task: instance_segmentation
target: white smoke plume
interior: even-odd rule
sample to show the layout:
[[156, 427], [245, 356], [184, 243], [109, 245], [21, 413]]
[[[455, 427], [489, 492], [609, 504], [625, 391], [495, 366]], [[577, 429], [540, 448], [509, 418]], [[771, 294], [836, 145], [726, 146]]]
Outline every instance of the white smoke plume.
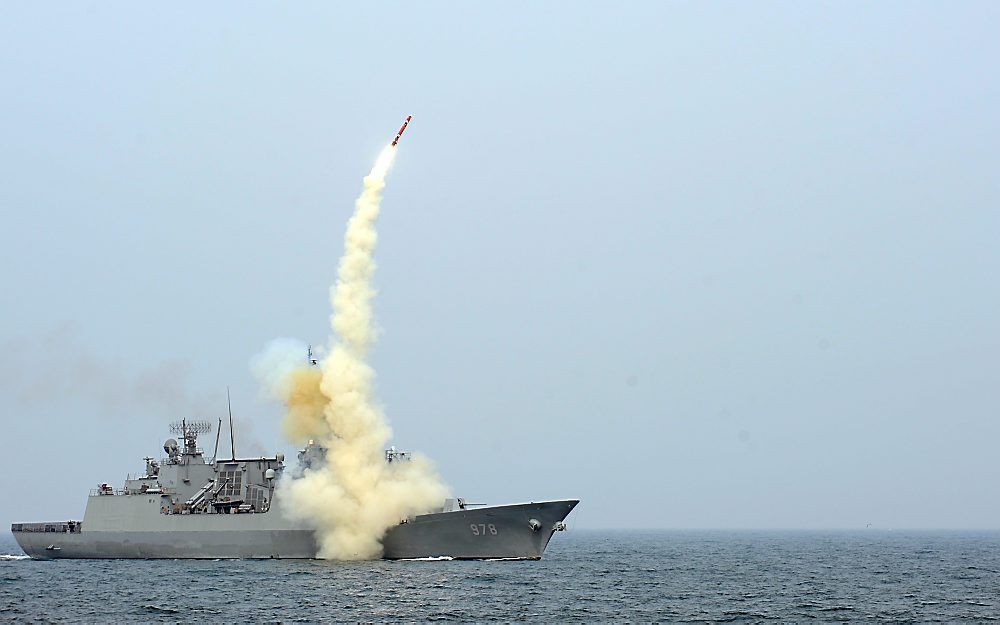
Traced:
[[321, 558], [352, 560], [378, 558], [382, 552], [381, 540], [387, 530], [407, 517], [440, 507], [448, 492], [429, 460], [416, 454], [411, 461], [387, 463], [383, 453], [392, 433], [386, 418], [372, 398], [373, 371], [365, 360], [376, 336], [371, 302], [376, 292], [371, 282], [375, 271], [374, 253], [377, 241], [376, 223], [379, 213], [385, 176], [396, 153], [391, 145], [384, 150], [367, 177], [346, 230], [344, 253], [339, 262], [337, 282], [331, 290], [331, 325], [333, 332], [329, 349], [318, 368], [305, 365], [303, 346], [298, 345], [299, 366], [293, 362], [290, 343], [278, 342], [254, 362], [255, 369], [270, 389], [281, 397], [287, 408], [285, 431], [294, 443], [316, 438], [328, 450], [326, 468], [306, 471], [303, 477], [287, 484], [286, 501], [292, 515], [315, 523]]

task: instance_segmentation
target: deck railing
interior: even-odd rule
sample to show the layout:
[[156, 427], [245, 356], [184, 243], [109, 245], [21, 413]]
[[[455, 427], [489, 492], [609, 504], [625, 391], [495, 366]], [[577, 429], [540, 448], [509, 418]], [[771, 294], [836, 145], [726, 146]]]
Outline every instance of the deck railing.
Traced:
[[143, 491], [140, 490], [130, 491], [122, 489], [100, 487], [95, 489], [90, 489], [89, 496], [110, 496], [133, 495], [152, 495], [175, 494], [176, 490], [172, 487], [162, 487], [158, 489]]

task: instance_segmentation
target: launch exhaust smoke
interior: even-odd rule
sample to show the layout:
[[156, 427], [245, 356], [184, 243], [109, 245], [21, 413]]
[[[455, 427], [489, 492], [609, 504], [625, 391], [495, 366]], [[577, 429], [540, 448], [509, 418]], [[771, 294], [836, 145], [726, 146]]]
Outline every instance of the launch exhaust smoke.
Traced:
[[344, 252], [339, 264], [336, 284], [331, 288], [331, 324], [333, 332], [328, 352], [318, 366], [282, 366], [281, 346], [275, 346], [257, 362], [256, 369], [275, 386], [287, 408], [285, 430], [295, 443], [313, 438], [328, 450], [325, 467], [307, 470], [301, 478], [285, 484], [290, 513], [315, 525], [320, 558], [351, 560], [378, 558], [382, 552], [381, 540], [388, 529], [410, 516], [426, 512], [441, 506], [448, 492], [428, 459], [415, 454], [410, 461], [387, 463], [383, 452], [392, 432], [386, 419], [372, 397], [373, 372], [366, 359], [375, 338], [371, 301], [376, 293], [371, 282], [375, 270], [374, 253], [377, 241], [376, 223], [379, 213], [385, 176], [396, 154], [395, 142], [382, 152], [365, 181], [346, 231]]

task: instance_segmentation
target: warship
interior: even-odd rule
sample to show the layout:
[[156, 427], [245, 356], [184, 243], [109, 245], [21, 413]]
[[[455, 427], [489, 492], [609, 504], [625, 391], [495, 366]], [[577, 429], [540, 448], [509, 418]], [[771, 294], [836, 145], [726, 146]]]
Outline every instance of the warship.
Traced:
[[[268, 457], [241, 457], [217, 458], [220, 420], [212, 459], [208, 459], [198, 445], [198, 435], [212, 431], [211, 422], [183, 420], [170, 426], [182, 442], [170, 437], [163, 445], [166, 458], [146, 457], [143, 475], [127, 476], [122, 489], [103, 482], [90, 492], [83, 519], [42, 523], [12, 523], [11, 532], [26, 555], [36, 559], [86, 558], [103, 559], [133, 558], [150, 559], [218, 559], [317, 558], [318, 547], [313, 528], [287, 514], [282, 485], [324, 462], [326, 450], [311, 440], [298, 454], [298, 467], [286, 475], [283, 453]], [[566, 528], [564, 521], [579, 501], [570, 499], [503, 505], [470, 504], [461, 498], [446, 499], [439, 509], [401, 520], [383, 536], [383, 559], [449, 558], [454, 559], [540, 559], [553, 534]], [[390, 448], [385, 453], [385, 462], [408, 462], [409, 453]]]

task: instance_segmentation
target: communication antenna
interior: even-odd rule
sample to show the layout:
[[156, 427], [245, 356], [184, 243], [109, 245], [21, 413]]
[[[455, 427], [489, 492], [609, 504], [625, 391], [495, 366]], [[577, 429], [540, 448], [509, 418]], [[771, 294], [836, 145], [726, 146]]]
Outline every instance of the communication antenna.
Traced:
[[229, 412], [229, 426], [230, 430], [231, 442], [232, 462], [236, 460], [235, 449], [235, 442], [233, 426], [233, 418], [232, 414], [231, 403], [230, 389], [227, 385], [227, 400]]

